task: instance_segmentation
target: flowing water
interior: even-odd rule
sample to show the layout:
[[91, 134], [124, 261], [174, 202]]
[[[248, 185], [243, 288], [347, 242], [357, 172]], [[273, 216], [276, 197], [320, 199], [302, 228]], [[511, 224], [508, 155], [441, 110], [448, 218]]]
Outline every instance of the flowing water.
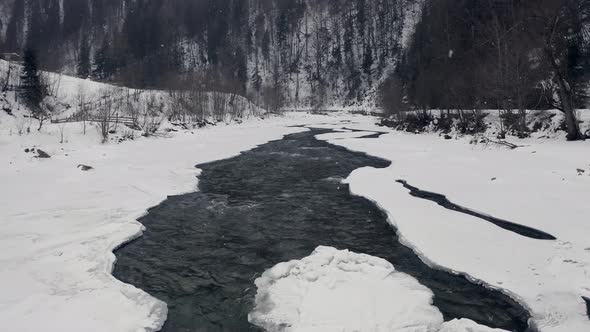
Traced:
[[114, 270], [115, 277], [140, 288], [169, 304], [169, 315], [163, 331], [259, 331], [246, 320], [257, 291], [253, 281], [267, 269], [278, 263], [307, 256], [320, 244], [385, 258], [401, 271], [410, 274], [435, 293], [434, 302], [447, 320], [454, 318], [468, 318], [489, 326], [515, 331], [526, 331], [529, 315], [525, 309], [505, 295], [470, 282], [464, 277], [429, 268], [409, 249], [399, 243], [395, 230], [388, 224], [385, 214], [370, 201], [350, 194], [348, 186], [339, 182], [355, 169], [367, 166], [380, 168], [389, 166], [389, 162], [316, 140], [314, 136], [328, 130], [314, 130], [287, 136], [281, 140], [270, 142], [236, 157], [197, 166], [203, 170], [199, 178], [199, 192], [169, 198], [140, 220], [147, 228], [143, 236], [116, 251], [118, 260]]

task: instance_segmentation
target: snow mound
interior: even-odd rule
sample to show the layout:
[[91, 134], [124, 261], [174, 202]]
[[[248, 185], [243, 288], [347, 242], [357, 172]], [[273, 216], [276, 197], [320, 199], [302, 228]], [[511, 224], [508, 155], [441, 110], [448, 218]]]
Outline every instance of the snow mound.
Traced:
[[438, 331], [439, 332], [504, 332], [507, 330], [499, 329], [495, 329], [480, 325], [470, 320], [466, 319], [456, 319], [444, 323]]
[[249, 316], [250, 322], [269, 331], [327, 332], [332, 331], [347, 331], [452, 332], [487, 332], [495, 330], [480, 326], [470, 320], [455, 320], [444, 324], [442, 314], [432, 304], [432, 292], [408, 275], [397, 271], [389, 262], [376, 257], [333, 248], [320, 246], [309, 256], [300, 260], [281, 263], [268, 270], [255, 281], [258, 291], [255, 302], [255, 307]]

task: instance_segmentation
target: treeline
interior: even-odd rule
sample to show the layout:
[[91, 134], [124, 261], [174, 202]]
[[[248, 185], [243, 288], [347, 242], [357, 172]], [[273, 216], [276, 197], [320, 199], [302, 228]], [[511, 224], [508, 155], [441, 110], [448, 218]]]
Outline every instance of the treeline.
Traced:
[[[498, 109], [503, 111], [503, 118], [513, 120], [515, 115], [522, 131], [526, 130], [525, 125], [526, 109], [556, 108], [564, 112], [569, 140], [582, 138], [575, 112], [576, 108], [585, 108], [589, 90], [590, 74], [590, 0], [439, 0], [426, 2], [411, 45], [400, 64], [381, 87], [381, 102], [390, 114], [404, 115], [408, 111], [433, 109], [450, 110], [441, 114], [451, 116], [453, 110], [458, 112], [454, 115], [462, 121], [465, 110]], [[412, 113], [426, 116], [427, 112]]]
[[[40, 68], [70, 73], [139, 88], [184, 89], [227, 92], [241, 95], [268, 109], [275, 110], [284, 106], [321, 108], [327, 105], [365, 105], [375, 99], [390, 113], [432, 109], [455, 110], [463, 122], [462, 110], [504, 109], [506, 118], [517, 118], [523, 132], [525, 128], [525, 109], [556, 108], [564, 111], [570, 139], [581, 138], [574, 110], [583, 106], [587, 91], [590, 56], [589, 0], [223, 0], [5, 0], [0, 6], [6, 14], [0, 24], [2, 52], [24, 53], [25, 49], [35, 52]], [[409, 47], [403, 39], [413, 27], [413, 10], [418, 3], [422, 7]]]
[[[401, 39], [407, 8], [411, 8], [414, 0], [177, 0], [5, 0], [10, 13], [4, 23], [4, 38], [0, 46], [3, 51], [20, 53], [28, 45], [36, 49], [41, 68], [54, 71], [67, 70], [78, 75], [143, 88], [168, 88], [184, 84], [188, 79], [193, 86], [195, 78], [205, 88], [238, 92], [273, 108], [284, 104], [320, 107], [335, 101], [351, 104], [366, 100], [385, 72], [397, 62], [401, 53]], [[59, 12], [63, 1], [63, 17]]]

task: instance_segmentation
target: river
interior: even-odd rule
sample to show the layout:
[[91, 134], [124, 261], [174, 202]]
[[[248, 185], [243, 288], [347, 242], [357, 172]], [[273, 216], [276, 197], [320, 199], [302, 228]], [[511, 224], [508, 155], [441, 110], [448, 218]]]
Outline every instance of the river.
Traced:
[[351, 195], [348, 186], [340, 181], [357, 168], [368, 166], [379, 168], [390, 166], [388, 161], [355, 152], [315, 139], [315, 135], [330, 131], [316, 129], [286, 136], [280, 140], [270, 142], [233, 158], [200, 165], [199, 192], [170, 197], [140, 220], [147, 228], [143, 236], [117, 250], [117, 261], [113, 274], [119, 279], [142, 289], [169, 305], [169, 315], [163, 331], [259, 331], [246, 320], [256, 295], [255, 278], [277, 263], [307, 256], [320, 244], [380, 257], [392, 263], [396, 269], [411, 275], [434, 292], [434, 304], [443, 314], [445, 319], [467, 318], [491, 327], [517, 331], [527, 331], [528, 311], [503, 293], [468, 281], [465, 277], [430, 268], [411, 250], [399, 243], [395, 228], [390, 226], [383, 211], [366, 199]]

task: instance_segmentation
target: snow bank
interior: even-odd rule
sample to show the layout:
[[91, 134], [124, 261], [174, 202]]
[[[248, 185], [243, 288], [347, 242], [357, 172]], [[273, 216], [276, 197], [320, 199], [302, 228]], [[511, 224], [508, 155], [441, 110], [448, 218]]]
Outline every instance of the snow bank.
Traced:
[[432, 304], [432, 293], [409, 275], [399, 272], [388, 262], [376, 257], [333, 248], [319, 246], [309, 257], [279, 264], [265, 272], [256, 282], [258, 289], [255, 309], [248, 315], [251, 322], [269, 331], [328, 332], [332, 331], [417, 332], [478, 332], [495, 331], [468, 320], [460, 320], [444, 323], [442, 315]]
[[464, 319], [454, 320], [444, 323], [441, 327], [438, 332], [500, 332], [506, 330], [499, 329], [495, 329], [480, 325], [470, 320]]
[[[473, 135], [475, 140], [483, 136], [494, 140], [502, 134], [514, 138], [519, 136], [516, 109], [510, 114], [500, 110], [484, 109], [477, 112], [481, 118], [480, 129], [475, 130], [475, 122], [473, 118], [467, 120], [469, 129], [478, 133]], [[556, 109], [548, 110], [526, 110], [525, 123], [527, 130], [526, 135], [532, 138], [555, 139], [566, 140], [565, 117], [564, 113]], [[400, 131], [406, 130], [419, 132], [434, 133], [441, 135], [445, 134], [455, 138], [465, 136], [459, 122], [458, 113], [454, 110], [449, 112], [453, 120], [451, 125], [447, 120], [441, 121], [444, 116], [448, 119], [447, 110], [428, 110], [429, 117], [428, 124], [420, 125], [398, 122], [397, 117], [393, 116], [383, 121], [390, 126], [398, 127]], [[590, 134], [590, 109], [577, 109], [576, 115], [581, 133]], [[422, 111], [413, 111], [406, 114], [417, 116]]]
[[[541, 331], [590, 332], [590, 324], [582, 296], [590, 293], [590, 224], [588, 220], [590, 213], [590, 142], [567, 142], [555, 139], [537, 139], [513, 140], [522, 147], [512, 150], [497, 146], [469, 143], [469, 138], [446, 140], [431, 134], [418, 135], [396, 132], [391, 133], [373, 139], [343, 138], [345, 133], [339, 135], [338, 139], [320, 135], [320, 139], [330, 139], [330, 143], [391, 160], [393, 165], [385, 169], [364, 168], [354, 171], [347, 180], [352, 192], [374, 201], [384, 209], [400, 234], [400, 238], [430, 264], [461, 273], [502, 290], [530, 308], [534, 323]], [[449, 200], [466, 207], [500, 218], [545, 231], [557, 237], [556, 242], [530, 239], [508, 231], [480, 219], [445, 209], [433, 202], [414, 197], [400, 184], [394, 181], [400, 178], [422, 189], [444, 194]], [[367, 130], [385, 130], [367, 119], [363, 123], [351, 124], [346, 127]]]

